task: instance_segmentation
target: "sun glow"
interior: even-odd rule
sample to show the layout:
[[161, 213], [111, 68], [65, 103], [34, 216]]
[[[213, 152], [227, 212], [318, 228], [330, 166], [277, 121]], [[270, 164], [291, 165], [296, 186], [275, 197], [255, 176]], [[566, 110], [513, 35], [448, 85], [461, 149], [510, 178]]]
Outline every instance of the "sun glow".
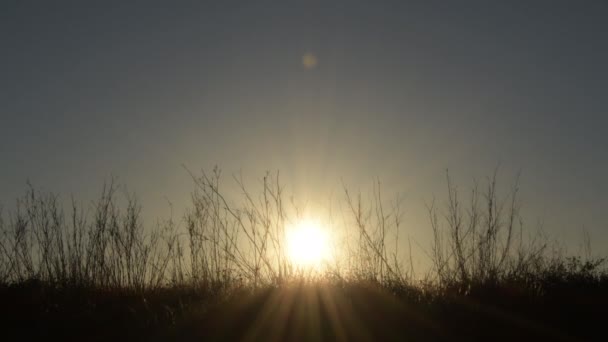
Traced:
[[329, 244], [328, 233], [317, 221], [309, 220], [301, 220], [287, 230], [287, 240], [288, 254], [291, 260], [296, 266], [305, 267], [320, 267], [322, 262], [327, 260], [329, 256]]

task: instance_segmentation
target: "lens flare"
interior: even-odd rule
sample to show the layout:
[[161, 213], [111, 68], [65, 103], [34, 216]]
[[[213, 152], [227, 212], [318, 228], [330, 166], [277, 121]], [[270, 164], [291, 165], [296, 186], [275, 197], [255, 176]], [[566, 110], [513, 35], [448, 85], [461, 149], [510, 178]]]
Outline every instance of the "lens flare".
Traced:
[[302, 64], [304, 68], [309, 70], [313, 69], [317, 66], [318, 62], [318, 61], [317, 57], [313, 54], [311, 53], [307, 53], [302, 56]]

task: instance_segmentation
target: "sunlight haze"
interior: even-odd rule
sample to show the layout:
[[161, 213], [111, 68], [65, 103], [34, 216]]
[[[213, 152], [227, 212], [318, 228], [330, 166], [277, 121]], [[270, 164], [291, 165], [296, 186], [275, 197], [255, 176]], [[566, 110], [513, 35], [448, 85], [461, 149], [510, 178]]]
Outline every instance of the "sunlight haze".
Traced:
[[420, 257], [429, 246], [430, 230], [426, 207], [435, 196], [441, 206], [446, 193], [445, 172], [447, 168], [463, 192], [475, 179], [483, 181], [500, 164], [499, 180], [503, 196], [521, 170], [522, 217], [527, 228], [539, 228], [574, 251], [581, 247], [583, 227], [592, 236], [594, 249], [599, 255], [608, 251], [608, 191], [607, 114], [608, 45], [605, 3], [601, 2], [503, 2], [474, 1], [469, 3], [437, 1], [343, 2], [281, 2], [268, 6], [246, 2], [233, 6], [203, 2], [166, 3], [117, 1], [94, 5], [82, 3], [7, 1], [0, 12], [0, 157], [0, 204], [8, 210], [25, 191], [28, 181], [36, 187], [87, 203], [99, 196], [103, 182], [114, 176], [141, 200], [145, 221], [151, 224], [172, 214], [180, 221], [194, 187], [186, 168], [195, 172], [221, 167], [226, 189], [232, 189], [232, 176], [242, 174], [254, 188], [267, 171], [279, 170], [286, 194], [303, 206], [322, 207], [344, 197], [344, 185], [368, 198], [377, 179], [387, 200], [399, 195], [403, 209], [401, 244], [409, 238]]

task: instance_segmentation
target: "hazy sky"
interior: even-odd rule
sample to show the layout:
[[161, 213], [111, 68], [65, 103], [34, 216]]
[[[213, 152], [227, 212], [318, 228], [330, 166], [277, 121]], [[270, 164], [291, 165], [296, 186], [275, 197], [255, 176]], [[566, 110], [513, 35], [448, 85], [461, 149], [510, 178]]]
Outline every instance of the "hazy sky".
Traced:
[[147, 216], [166, 215], [166, 198], [182, 208], [187, 202], [192, 183], [182, 164], [193, 170], [220, 165], [227, 176], [240, 170], [255, 180], [264, 170], [279, 170], [295, 195], [319, 202], [319, 195], [340, 191], [340, 178], [353, 187], [364, 189], [378, 176], [389, 193], [400, 191], [406, 196], [406, 221], [412, 230], [427, 229], [423, 201], [444, 195], [444, 169], [449, 168], [461, 186], [469, 185], [472, 177], [484, 177], [500, 162], [502, 180], [508, 184], [521, 169], [524, 218], [530, 227], [543, 219], [546, 231], [557, 237], [578, 242], [583, 225], [591, 232], [596, 252], [608, 252], [608, 5], [603, 1], [393, 1], [204, 2], [152, 1], [4, 1], [0, 8], [0, 201], [8, 207], [25, 188], [26, 180], [44, 189], [91, 200], [112, 173], [140, 195]]

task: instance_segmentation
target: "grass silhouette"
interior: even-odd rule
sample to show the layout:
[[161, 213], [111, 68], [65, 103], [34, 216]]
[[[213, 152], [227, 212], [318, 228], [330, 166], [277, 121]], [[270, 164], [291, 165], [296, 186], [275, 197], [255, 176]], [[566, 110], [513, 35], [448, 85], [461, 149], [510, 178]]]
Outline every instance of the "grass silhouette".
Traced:
[[170, 219], [151, 227], [143, 227], [140, 207], [134, 195], [120, 195], [120, 187], [112, 180], [103, 187], [100, 197], [89, 209], [72, 200], [70, 210], [64, 210], [57, 195], [39, 192], [31, 185], [12, 211], [0, 214], [0, 317], [4, 336], [25, 339], [54, 337], [69, 340], [316, 340], [511, 340], [515, 339], [576, 340], [600, 339], [604, 333], [601, 318], [608, 302], [608, 279], [604, 259], [555, 253], [545, 238], [525, 239], [519, 213], [518, 186], [517, 181], [505, 197], [499, 197], [496, 172], [482, 184], [475, 184], [464, 199], [447, 173], [447, 205], [441, 206], [434, 202], [427, 207], [434, 240], [428, 253], [432, 266], [421, 278], [414, 276], [411, 251], [400, 251], [397, 242], [401, 218], [399, 206], [387, 206], [378, 185], [369, 201], [344, 189], [343, 224], [347, 232], [340, 256], [315, 270], [299, 267], [289, 259], [285, 241], [285, 227], [301, 217], [297, 208], [285, 202], [279, 174], [265, 174], [258, 194], [248, 190], [242, 178], [233, 178], [242, 196], [236, 201], [221, 189], [221, 172], [216, 168], [211, 173], [191, 174], [195, 186], [190, 207], [181, 223]]

